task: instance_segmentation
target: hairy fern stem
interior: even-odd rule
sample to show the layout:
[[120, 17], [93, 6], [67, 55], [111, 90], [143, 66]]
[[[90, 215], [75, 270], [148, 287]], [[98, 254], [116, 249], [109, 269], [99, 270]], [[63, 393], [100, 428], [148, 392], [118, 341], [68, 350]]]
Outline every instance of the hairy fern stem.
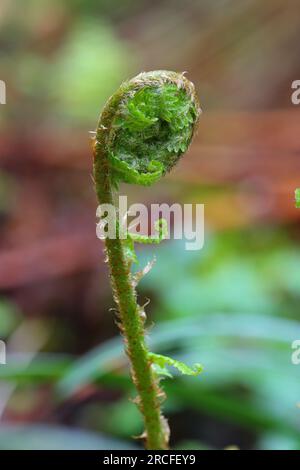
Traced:
[[[119, 326], [124, 338], [126, 351], [130, 361], [132, 377], [138, 392], [137, 404], [143, 416], [145, 427], [145, 436], [147, 449], [168, 449], [168, 424], [161, 413], [160, 408], [162, 393], [159, 388], [157, 379], [154, 375], [148, 355], [148, 350], [145, 341], [145, 333], [143, 317], [141, 315], [140, 307], [137, 302], [135, 290], [131, 281], [131, 277], [124, 253], [122, 242], [119, 238], [113, 239], [106, 238], [105, 242], [113, 291], [120, 318]], [[97, 195], [100, 203], [112, 203], [112, 193], [107, 161], [105, 152], [101, 152], [101, 146], [96, 145], [98, 149], [95, 153], [94, 173], [96, 181], [101, 184], [96, 184]]]
[[[145, 185], [152, 184], [170, 169], [187, 149], [191, 141], [200, 112], [193, 85], [181, 74], [162, 71], [141, 74], [133, 79], [121, 85], [119, 89], [109, 100], [105, 106], [100, 117], [94, 141], [94, 177], [97, 196], [100, 204], [114, 204], [113, 192], [120, 181]], [[137, 404], [144, 419], [145, 431], [143, 435], [148, 449], [167, 449], [169, 438], [168, 424], [161, 411], [161, 405], [164, 395], [159, 386], [159, 379], [152, 366], [155, 361], [163, 362], [165, 358], [149, 352], [145, 339], [145, 319], [143, 308], [138, 305], [135, 284], [130, 268], [131, 264], [127, 257], [124, 241], [119, 238], [117, 229], [117, 236], [114, 240], [106, 236], [105, 243], [113, 292], [119, 315], [119, 326], [124, 339], [126, 350], [131, 366], [131, 374], [138, 393]], [[176, 366], [184, 370], [184, 365], [174, 361]], [[190, 374], [196, 371], [186, 368]]]

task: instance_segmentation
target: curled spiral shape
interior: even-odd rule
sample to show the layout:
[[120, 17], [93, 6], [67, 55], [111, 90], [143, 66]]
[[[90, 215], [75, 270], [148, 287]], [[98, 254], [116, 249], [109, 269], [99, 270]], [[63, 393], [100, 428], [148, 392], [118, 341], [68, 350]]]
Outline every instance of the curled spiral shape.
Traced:
[[169, 71], [143, 72], [132, 79], [123, 83], [114, 95], [109, 99], [101, 113], [96, 133], [95, 150], [104, 148], [109, 162], [111, 177], [115, 183], [119, 181], [143, 185], [150, 185], [158, 180], [176, 164], [182, 154], [186, 152], [190, 144], [196, 128], [201, 111], [193, 84], [182, 74]]

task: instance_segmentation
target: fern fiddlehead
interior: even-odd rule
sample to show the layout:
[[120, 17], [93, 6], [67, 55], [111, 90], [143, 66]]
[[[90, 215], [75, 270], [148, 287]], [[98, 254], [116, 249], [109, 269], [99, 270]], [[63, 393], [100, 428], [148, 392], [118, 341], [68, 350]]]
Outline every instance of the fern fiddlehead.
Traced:
[[[183, 74], [166, 71], [155, 71], [140, 74], [131, 80], [124, 82], [106, 104], [100, 116], [93, 144], [94, 154], [94, 177], [97, 196], [100, 204], [113, 204], [113, 192], [121, 181], [145, 186], [150, 185], [157, 181], [175, 165], [182, 154], [186, 152], [192, 140], [200, 114], [200, 109], [193, 85]], [[186, 368], [179, 362], [149, 352], [145, 339], [145, 315], [142, 307], [138, 305], [135, 288], [137, 278], [131, 274], [130, 265], [134, 258], [132, 254], [134, 242], [147, 242], [147, 237], [134, 237], [129, 235], [126, 241], [117, 236], [115, 239], [106, 238], [105, 243], [113, 292], [120, 320], [119, 325], [124, 338], [126, 351], [130, 361], [132, 377], [138, 393], [137, 403], [144, 420], [146, 447], [150, 449], [167, 449], [169, 434], [168, 425], [161, 412], [161, 405], [163, 394], [159, 387], [158, 376], [153, 365], [157, 365], [161, 369], [164, 364], [173, 365], [183, 372], [190, 373], [200, 372], [200, 365], [193, 369]], [[163, 238], [164, 224], [160, 221], [158, 242]]]

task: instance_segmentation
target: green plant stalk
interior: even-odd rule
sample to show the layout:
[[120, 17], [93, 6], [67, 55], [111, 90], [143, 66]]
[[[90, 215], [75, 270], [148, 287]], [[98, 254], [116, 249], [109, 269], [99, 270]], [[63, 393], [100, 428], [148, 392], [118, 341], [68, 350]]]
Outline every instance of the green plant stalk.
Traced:
[[[129, 269], [126, 262], [122, 244], [120, 238], [112, 239], [106, 238], [105, 242], [110, 271], [111, 280], [115, 301], [118, 307], [120, 318], [120, 327], [125, 341], [127, 353], [131, 364], [133, 380], [137, 389], [139, 397], [138, 404], [144, 419], [146, 443], [148, 449], [168, 449], [168, 426], [160, 411], [160, 399], [162, 395], [148, 359], [148, 351], [145, 341], [145, 329], [136, 298], [136, 292], [131, 283]], [[94, 169], [96, 177], [96, 190], [99, 202], [112, 204], [113, 199], [107, 161], [105, 153], [98, 150], [95, 155]]]
[[[119, 89], [107, 102], [100, 116], [94, 142], [94, 180], [99, 204], [114, 204], [113, 188], [120, 181], [145, 185], [152, 184], [170, 169], [189, 146], [200, 112], [193, 85], [182, 75], [173, 72], [159, 71], [142, 74], [123, 84]], [[131, 374], [138, 393], [136, 401], [144, 420], [145, 430], [143, 434], [148, 449], [163, 450], [168, 448], [169, 432], [168, 424], [161, 411], [161, 405], [164, 395], [159, 386], [158, 376], [151, 366], [156, 360], [160, 361], [164, 360], [163, 356], [151, 355], [146, 345], [143, 309], [137, 304], [137, 297], [123, 243], [118, 234], [118, 225], [116, 221], [116, 239], [104, 238], [114, 298], [118, 308], [119, 320], [118, 325], [124, 338], [126, 351], [131, 365]], [[178, 109], [173, 110], [174, 129], [170, 127], [170, 145], [164, 149], [164, 156], [160, 155], [160, 162], [150, 153], [156, 145], [161, 146], [153, 132], [164, 132], [170, 116], [153, 117], [153, 106], [157, 113], [167, 113], [169, 108], [165, 104], [161, 111], [156, 102], [162, 97], [166, 100], [170, 99], [170, 106], [177, 104]], [[122, 161], [121, 155], [139, 151], [136, 143], [147, 145], [153, 139], [148, 151], [142, 146], [138, 155], [136, 155], [136, 164], [131, 165], [131, 161]], [[122, 118], [134, 129], [129, 129], [128, 136], [122, 132]], [[123, 109], [132, 100], [137, 109]], [[182, 111], [187, 120], [178, 118], [177, 111]], [[129, 143], [132, 143], [136, 135], [136, 141], [131, 149]], [[166, 94], [161, 95], [164, 86], [166, 86]], [[164, 123], [161, 128], [157, 125], [158, 121]], [[144, 135], [148, 135], [145, 143], [142, 142]], [[165, 133], [160, 142], [165, 143]], [[137, 171], [137, 165], [141, 163], [142, 167]], [[139, 95], [146, 89], [145, 95]], [[121, 157], [116, 156], [119, 150]], [[187, 110], [187, 102], [191, 110]], [[117, 131], [120, 137], [118, 141]]]

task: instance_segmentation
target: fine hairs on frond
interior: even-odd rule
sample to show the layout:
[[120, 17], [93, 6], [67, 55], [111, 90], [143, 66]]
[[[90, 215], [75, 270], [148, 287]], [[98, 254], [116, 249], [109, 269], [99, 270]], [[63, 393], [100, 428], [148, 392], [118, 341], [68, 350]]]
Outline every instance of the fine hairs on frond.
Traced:
[[[155, 183], [173, 167], [188, 149], [196, 130], [201, 111], [193, 84], [181, 73], [160, 70], [152, 72], [144, 72], [122, 84], [116, 92], [107, 102], [101, 114], [96, 131], [92, 136], [94, 159], [94, 179], [97, 196], [100, 204], [114, 204], [114, 193], [120, 182], [132, 183], [146, 186]], [[147, 345], [147, 334], [145, 305], [141, 306], [137, 303], [136, 285], [153, 267], [154, 261], [149, 262], [144, 268], [134, 274], [131, 271], [132, 264], [138, 262], [134, 244], [138, 242], [156, 244], [167, 238], [167, 224], [165, 220], [160, 219], [155, 223], [155, 236], [146, 236], [128, 232], [125, 239], [120, 238], [117, 224], [115, 238], [105, 237], [105, 248], [106, 260], [109, 265], [113, 297], [117, 307], [115, 319], [124, 341], [125, 350], [130, 362], [132, 379], [137, 391], [136, 402], [144, 420], [145, 430], [141, 437], [145, 440], [146, 448], [160, 450], [168, 449], [169, 435], [169, 427], [167, 421], [162, 414], [161, 406], [166, 394], [159, 387], [161, 378], [169, 373], [165, 366], [172, 366], [184, 374], [195, 375], [203, 369], [196, 363], [192, 368], [177, 360], [150, 352]]]

